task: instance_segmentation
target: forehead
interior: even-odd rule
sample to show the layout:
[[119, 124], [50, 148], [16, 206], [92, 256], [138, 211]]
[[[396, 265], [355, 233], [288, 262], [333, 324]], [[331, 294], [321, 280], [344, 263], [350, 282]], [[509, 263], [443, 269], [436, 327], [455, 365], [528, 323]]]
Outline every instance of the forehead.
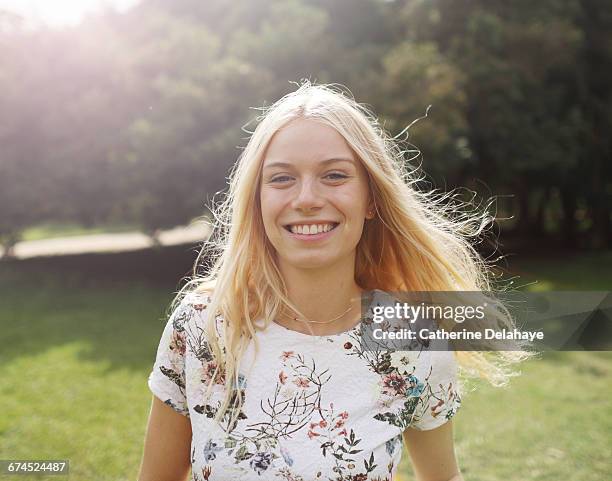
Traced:
[[356, 164], [356, 157], [346, 141], [338, 131], [324, 123], [309, 119], [297, 119], [284, 126], [275, 133], [269, 144], [264, 157], [264, 167], [269, 164], [280, 161], [290, 163], [302, 161], [315, 161], [333, 158], [339, 158], [352, 159]]

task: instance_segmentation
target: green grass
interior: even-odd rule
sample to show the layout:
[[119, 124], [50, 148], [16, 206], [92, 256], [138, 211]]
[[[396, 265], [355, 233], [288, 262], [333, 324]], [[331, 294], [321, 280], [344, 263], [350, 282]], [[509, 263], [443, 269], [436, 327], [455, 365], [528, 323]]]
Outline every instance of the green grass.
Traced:
[[[0, 459], [70, 459], [71, 480], [135, 480], [139, 466], [151, 395], [146, 384], [163, 326], [164, 311], [172, 295], [172, 288], [129, 285], [113, 287], [93, 283], [80, 287], [77, 280], [42, 275], [28, 278], [0, 269], [0, 367]], [[476, 390], [464, 396], [464, 403], [454, 420], [458, 460], [467, 481], [547, 480], [597, 481], [612, 478], [609, 450], [612, 430], [610, 407], [611, 353], [585, 352], [547, 353], [521, 367], [523, 375], [513, 379], [508, 389], [497, 389], [478, 382]], [[528, 280], [543, 279], [551, 289], [609, 289], [612, 282], [609, 253], [553, 261], [531, 260], [516, 262], [517, 268]], [[401, 480], [413, 479], [407, 454], [400, 467]], [[64, 477], [20, 477], [19, 479], [68, 479]]]
[[26, 241], [38, 240], [52, 238], [77, 236], [106, 233], [117, 233], [135, 231], [139, 230], [139, 226], [127, 225], [116, 225], [92, 227], [85, 227], [79, 224], [65, 223], [50, 223], [33, 226], [24, 230], [22, 234], [21, 240]]
[[[611, 439], [610, 399], [611, 353], [583, 352], [566, 352], [562, 353], [546, 353], [541, 359], [528, 361], [521, 369], [522, 375], [513, 379], [507, 388], [494, 388], [479, 382], [474, 391], [464, 394], [463, 403], [454, 420], [457, 456], [465, 479], [484, 481], [523, 480], [553, 481], [567, 479], [588, 481], [610, 479], [612, 467], [608, 451]], [[403, 479], [413, 479], [407, 456], [400, 467]]]
[[[43, 285], [1, 282], [0, 287], [3, 296], [1, 313], [0, 362], [3, 371], [0, 387], [0, 459], [70, 459], [71, 480], [105, 480], [136, 479], [151, 396], [146, 383], [155, 355], [155, 347], [161, 334], [164, 310], [171, 297], [171, 290], [144, 287], [88, 289], [58, 287], [59, 281], [48, 278]], [[67, 479], [61, 476], [48, 479]]]
[[[51, 222], [35, 225], [23, 230], [20, 240], [28, 241], [64, 237], [68, 237], [85, 235], [130, 232], [140, 232], [142, 227], [135, 224], [117, 224], [101, 225], [90, 227], [86, 227], [80, 224], [64, 222]], [[189, 223], [195, 222], [210, 218], [209, 214], [202, 214], [202, 216], [196, 217], [190, 220]]]
[[[475, 382], [472, 389], [464, 395], [463, 403], [454, 420], [457, 457], [465, 479], [473, 481], [499, 481], [514, 480], [555, 481], [561, 479], [576, 481], [595, 481], [612, 479], [612, 459], [609, 448], [612, 442], [612, 423], [611, 410], [612, 352], [545, 352], [520, 366], [521, 375], [512, 379], [506, 388], [495, 388], [482, 382]], [[551, 257], [510, 259], [511, 273], [520, 276], [513, 284], [532, 291], [559, 290], [609, 290], [612, 286], [612, 270], [605, 267], [612, 265], [612, 252], [605, 252]], [[407, 454], [399, 467], [400, 481], [414, 480]]]

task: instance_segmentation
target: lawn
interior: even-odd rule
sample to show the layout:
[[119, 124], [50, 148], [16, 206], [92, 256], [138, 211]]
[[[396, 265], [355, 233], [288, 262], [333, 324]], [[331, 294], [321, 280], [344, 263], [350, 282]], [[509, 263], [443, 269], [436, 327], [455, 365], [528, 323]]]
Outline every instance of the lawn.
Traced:
[[[136, 480], [151, 396], [146, 383], [164, 321], [164, 314], [174, 287], [128, 283], [110, 288], [106, 283], [79, 285], [78, 279], [67, 280], [54, 275], [26, 276], [0, 270], [1, 311], [0, 358], [2, 377], [0, 383], [0, 459], [68, 459], [73, 480]], [[610, 452], [612, 425], [610, 405], [611, 353], [589, 352], [548, 353], [522, 366], [522, 376], [514, 379], [506, 390], [481, 385], [464, 396], [464, 404], [455, 419], [457, 454], [466, 481], [554, 480], [593, 481], [612, 479]], [[609, 289], [612, 284], [612, 272], [601, 267], [610, 264], [610, 253], [544, 261], [526, 260], [512, 262], [526, 284], [536, 280], [547, 289]], [[413, 479], [407, 455], [400, 469], [402, 481]], [[30, 478], [60, 480], [66, 477], [49, 476]]]
[[[133, 286], [129, 288], [60, 288], [60, 280], [47, 279], [42, 285], [24, 283], [9, 288], [3, 282], [0, 345], [0, 365], [4, 367], [0, 386], [0, 459], [70, 459], [71, 479], [86, 481], [136, 479], [150, 398], [146, 382], [161, 332], [165, 305], [170, 299], [171, 289]], [[48, 479], [67, 479], [55, 476]]]
[[95, 234], [117, 233], [138, 231], [140, 226], [134, 225], [111, 225], [92, 227], [85, 227], [79, 224], [63, 223], [49, 223], [33, 226], [24, 230], [22, 234], [21, 240], [26, 241], [38, 240], [62, 237], [68, 237]]

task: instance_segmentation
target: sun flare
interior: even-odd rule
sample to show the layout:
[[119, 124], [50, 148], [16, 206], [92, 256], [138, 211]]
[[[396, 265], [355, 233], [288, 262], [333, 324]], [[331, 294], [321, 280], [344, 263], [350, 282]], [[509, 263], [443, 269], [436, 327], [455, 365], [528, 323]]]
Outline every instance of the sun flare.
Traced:
[[0, 0], [0, 12], [4, 10], [21, 16], [26, 20], [30, 22], [41, 23], [54, 27], [60, 27], [74, 25], [78, 24], [83, 18], [86, 15], [100, 10], [107, 6], [111, 7], [119, 11], [123, 11], [137, 4], [141, 0]]

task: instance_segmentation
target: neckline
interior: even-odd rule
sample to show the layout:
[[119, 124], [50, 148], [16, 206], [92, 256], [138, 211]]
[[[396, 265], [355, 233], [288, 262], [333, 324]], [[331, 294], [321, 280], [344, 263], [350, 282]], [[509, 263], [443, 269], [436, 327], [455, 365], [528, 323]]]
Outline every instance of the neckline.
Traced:
[[338, 338], [352, 333], [359, 330], [363, 322], [361, 317], [359, 321], [356, 325], [349, 329], [338, 333], [323, 335], [317, 335], [309, 334], [294, 330], [286, 327], [280, 324], [275, 321], [271, 321], [270, 325], [274, 325], [278, 329], [286, 333], [290, 333], [297, 336], [302, 337], [314, 339], [329, 339]]
[[[321, 339], [333, 339], [348, 335], [354, 332], [359, 332], [363, 323], [364, 319], [362, 315], [356, 325], [349, 329], [339, 333], [324, 335], [313, 335], [290, 329], [272, 320], [269, 325], [274, 325], [279, 330], [288, 334], [292, 334], [302, 338]], [[372, 293], [372, 298], [368, 308], [374, 303], [374, 300], [377, 295], [388, 295], [386, 292], [379, 289], [372, 289], [370, 290], [364, 290]]]

